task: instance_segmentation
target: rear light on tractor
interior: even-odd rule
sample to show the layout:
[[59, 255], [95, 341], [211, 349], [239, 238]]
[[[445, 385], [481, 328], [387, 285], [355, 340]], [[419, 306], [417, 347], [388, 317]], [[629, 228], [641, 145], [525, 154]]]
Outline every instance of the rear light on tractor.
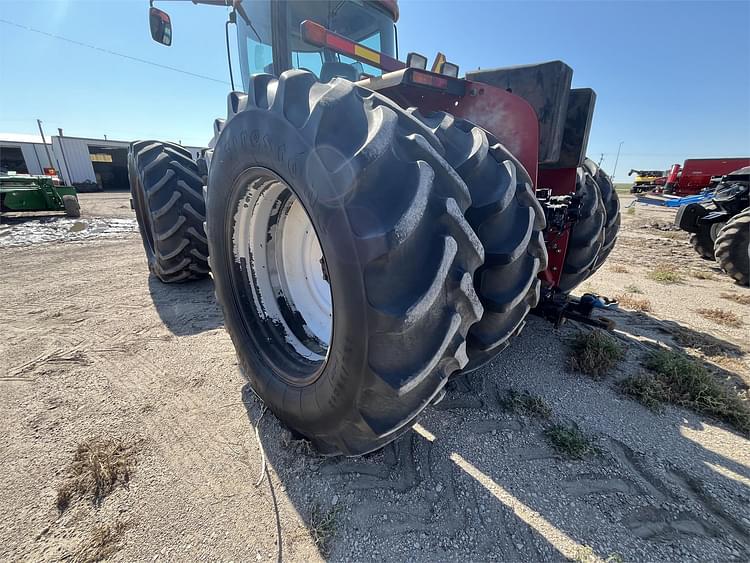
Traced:
[[459, 66], [449, 62], [445, 61], [440, 65], [439, 73], [453, 78], [458, 78]]
[[426, 72], [412, 71], [411, 74], [411, 81], [415, 84], [429, 86], [440, 89], [448, 89], [448, 79], [430, 74]]
[[407, 55], [407, 59], [406, 63], [407, 67], [425, 70], [428, 61], [427, 57], [417, 53], [411, 52]]
[[300, 32], [304, 41], [315, 46], [331, 48], [334, 52], [348, 56], [360, 62], [372, 65], [386, 72], [398, 70], [405, 68], [402, 62], [353, 41], [331, 31], [311, 20], [305, 20], [300, 25]]

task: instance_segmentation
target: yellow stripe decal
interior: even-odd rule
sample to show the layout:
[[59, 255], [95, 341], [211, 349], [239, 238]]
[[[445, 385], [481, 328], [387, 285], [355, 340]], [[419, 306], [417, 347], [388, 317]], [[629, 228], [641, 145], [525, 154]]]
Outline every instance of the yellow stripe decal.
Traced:
[[362, 58], [366, 59], [378, 65], [380, 64], [380, 54], [367, 48], [355, 44], [355, 55]]

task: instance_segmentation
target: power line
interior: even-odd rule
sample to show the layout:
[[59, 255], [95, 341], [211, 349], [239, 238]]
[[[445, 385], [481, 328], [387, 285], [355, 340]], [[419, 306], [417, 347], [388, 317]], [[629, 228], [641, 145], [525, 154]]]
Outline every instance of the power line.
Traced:
[[43, 35], [55, 39], [79, 46], [91, 49], [107, 54], [120, 57], [129, 60], [180, 73], [197, 78], [222, 84], [229, 85], [227, 81], [196, 73], [140, 58], [121, 53], [54, 34], [20, 24], [15, 22], [0, 18], [0, 23], [12, 26], [27, 31]]

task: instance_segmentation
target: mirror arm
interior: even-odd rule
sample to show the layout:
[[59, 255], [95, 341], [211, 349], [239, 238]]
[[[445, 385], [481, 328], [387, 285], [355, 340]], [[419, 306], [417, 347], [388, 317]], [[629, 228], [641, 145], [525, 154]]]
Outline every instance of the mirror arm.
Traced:
[[230, 83], [233, 92], [235, 90], [231, 57], [230, 41], [229, 34], [229, 24], [236, 24], [236, 19], [235, 10], [232, 10], [225, 24], [225, 35], [227, 56], [230, 78]]
[[245, 10], [242, 4], [242, 0], [235, 0], [233, 3], [233, 8], [242, 18], [249, 26], [252, 26], [250, 19]]

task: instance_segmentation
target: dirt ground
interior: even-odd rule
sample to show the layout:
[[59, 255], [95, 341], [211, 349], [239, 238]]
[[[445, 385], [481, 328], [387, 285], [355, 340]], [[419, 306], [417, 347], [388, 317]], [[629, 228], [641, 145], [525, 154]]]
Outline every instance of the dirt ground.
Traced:
[[[655, 344], [678, 348], [677, 332], [692, 343], [689, 351], [722, 377], [749, 382], [748, 335], [750, 307], [722, 298], [721, 292], [750, 295], [693, 252], [685, 234], [669, 230], [674, 211], [641, 207], [623, 211], [624, 228], [611, 259], [581, 290], [613, 296], [627, 292], [650, 301], [650, 312], [608, 311], [627, 356], [602, 382], [567, 369], [569, 340], [585, 328], [570, 322], [558, 330], [539, 318], [530, 317], [524, 331], [498, 359], [479, 372], [451, 384], [446, 399], [426, 412], [413, 431], [385, 450], [359, 459], [321, 458], [290, 436], [254, 397], [239, 371], [209, 281], [167, 288], [150, 277], [126, 194], [83, 195], [79, 232], [91, 230], [99, 221], [128, 220], [128, 229], [102, 229], [84, 238], [68, 237], [64, 219], [4, 219], [0, 229], [2, 328], [0, 376], [0, 451], [1, 463], [0, 560], [85, 560], [105, 555], [114, 560], [275, 560], [418, 561], [471, 560], [748, 561], [750, 553], [750, 443], [740, 433], [717, 421], [674, 406], [657, 413], [619, 393], [615, 382], [641, 370], [640, 357]], [[80, 443], [108, 437], [131, 443], [134, 466], [127, 480], [98, 502], [78, 497], [61, 513], [56, 498]], [[579, 461], [564, 458], [551, 447], [544, 432], [553, 423], [574, 424], [593, 441], [596, 450]], [[548, 420], [513, 413], [500, 398], [510, 389], [540, 396], [552, 412]], [[684, 280], [670, 286], [647, 277], [664, 263], [678, 269]], [[708, 308], [734, 312], [741, 325], [727, 327], [696, 312]], [[60, 232], [47, 242], [24, 245], [23, 235], [46, 227]]]

